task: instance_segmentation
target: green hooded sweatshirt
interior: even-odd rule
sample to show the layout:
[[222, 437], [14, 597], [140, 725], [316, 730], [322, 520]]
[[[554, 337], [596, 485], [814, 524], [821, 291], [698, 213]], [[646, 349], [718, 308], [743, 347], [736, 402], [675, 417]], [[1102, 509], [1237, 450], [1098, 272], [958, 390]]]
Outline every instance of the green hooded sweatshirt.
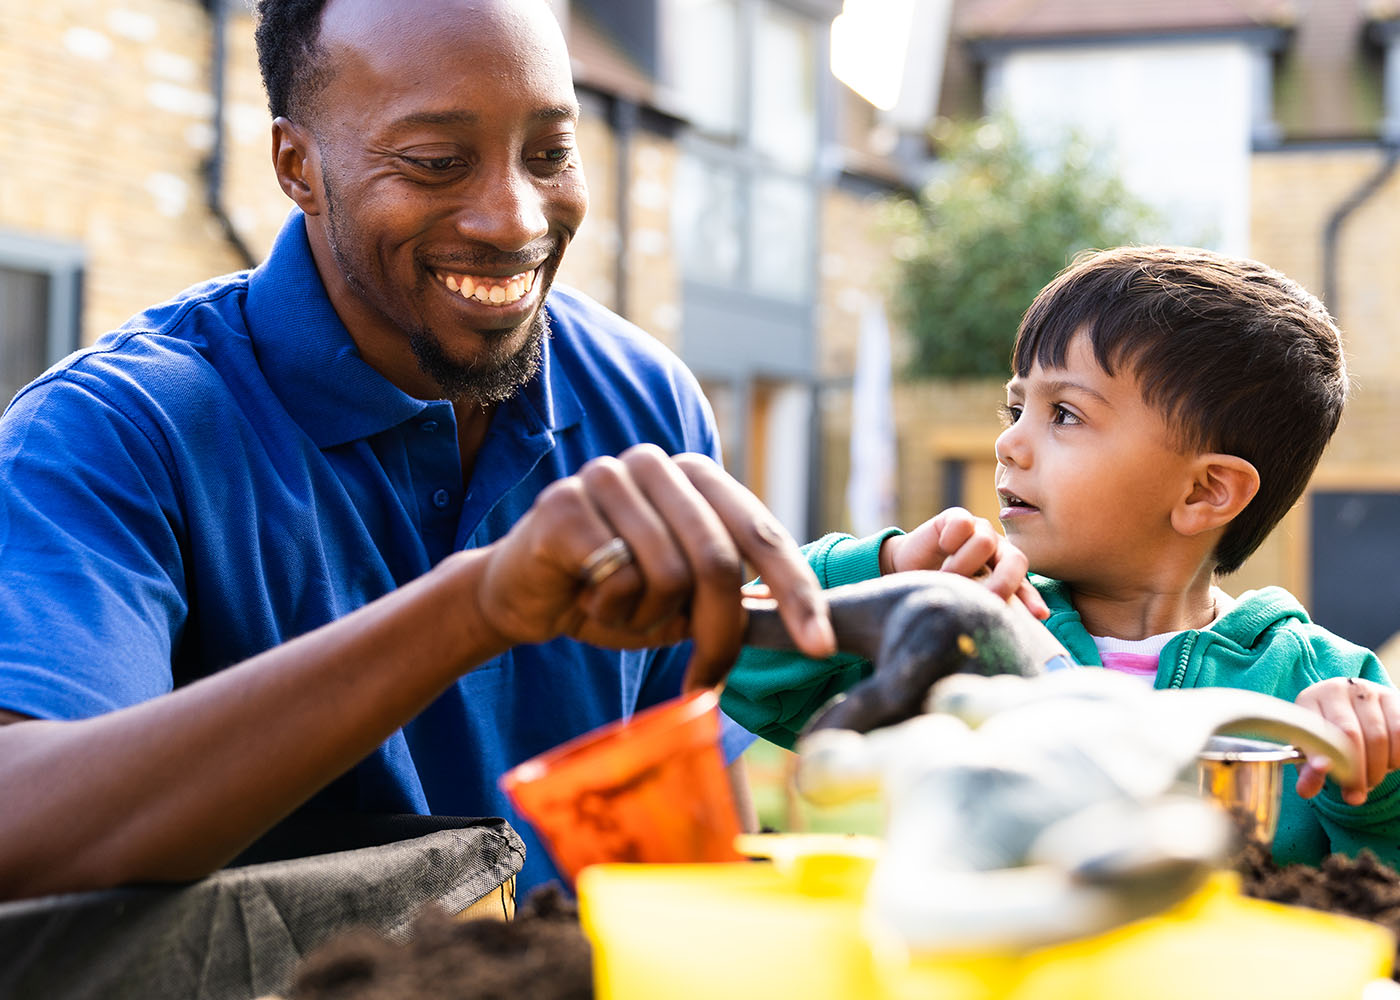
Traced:
[[[1233, 608], [1207, 630], [1187, 630], [1173, 637], [1161, 651], [1154, 688], [1230, 687], [1261, 692], [1294, 701], [1304, 688], [1330, 677], [1355, 677], [1390, 685], [1390, 678], [1374, 653], [1346, 641], [1313, 624], [1298, 601], [1282, 588], [1271, 587], [1241, 595]], [[726, 713], [754, 733], [790, 749], [808, 718], [834, 696], [870, 674], [870, 663], [845, 654], [819, 662], [792, 652], [744, 649], [726, 684], [721, 703]], [[1290, 765], [1273, 852], [1276, 862], [1317, 864], [1327, 853], [1353, 854], [1370, 847], [1385, 864], [1400, 868], [1400, 770], [1388, 775], [1361, 806], [1348, 806], [1331, 780], [1312, 800], [1301, 799], [1295, 791], [1296, 771]], [[878, 576], [878, 547], [896, 528], [865, 539], [830, 534], [803, 549], [824, 587]], [[1068, 587], [1056, 581], [1032, 575], [1031, 579], [1051, 609], [1046, 625], [1077, 662], [1087, 667], [1102, 667], [1096, 647], [1069, 600]]]

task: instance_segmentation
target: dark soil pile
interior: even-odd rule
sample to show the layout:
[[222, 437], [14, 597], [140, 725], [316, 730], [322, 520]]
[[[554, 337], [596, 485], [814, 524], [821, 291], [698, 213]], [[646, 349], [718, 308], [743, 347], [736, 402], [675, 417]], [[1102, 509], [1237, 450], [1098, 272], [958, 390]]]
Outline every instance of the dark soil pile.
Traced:
[[[409, 942], [400, 945], [368, 930], [344, 933], [308, 956], [297, 970], [290, 995], [293, 1000], [589, 1000], [593, 995], [591, 947], [579, 924], [576, 904], [552, 886], [534, 891], [509, 922], [490, 919], [456, 921], [436, 909], [426, 910], [416, 919]], [[1247, 839], [1231, 859], [1231, 867], [1240, 874], [1245, 896], [1370, 920], [1391, 931], [1400, 941], [1400, 875], [1365, 850], [1356, 859], [1337, 854], [1326, 857], [1319, 866], [1275, 864], [1266, 845]], [[1400, 982], [1400, 951], [1398, 947], [1391, 976]]]
[[408, 943], [397, 944], [370, 930], [346, 932], [309, 954], [295, 972], [291, 1000], [591, 1000], [593, 993], [591, 946], [580, 928], [576, 905], [552, 885], [533, 892], [509, 922], [492, 919], [454, 920], [436, 908], [425, 909], [415, 920]]
[[[1362, 850], [1356, 858], [1335, 854], [1327, 856], [1317, 868], [1300, 864], [1281, 867], [1273, 862], [1268, 848], [1257, 841], [1245, 842], [1233, 861], [1233, 867], [1242, 876], [1242, 891], [1246, 896], [1371, 920], [1400, 937], [1400, 874], [1382, 863], [1368, 850]], [[1392, 978], [1400, 982], [1400, 951], [1398, 947], [1392, 970]]]

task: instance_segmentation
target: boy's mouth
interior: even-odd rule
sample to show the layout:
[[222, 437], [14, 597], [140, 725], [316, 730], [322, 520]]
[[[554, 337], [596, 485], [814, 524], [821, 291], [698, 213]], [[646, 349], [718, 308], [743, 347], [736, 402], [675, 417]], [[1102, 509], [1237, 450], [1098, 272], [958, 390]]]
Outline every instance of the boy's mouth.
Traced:
[[1036, 512], [1039, 508], [1025, 500], [1018, 495], [1008, 490], [1000, 489], [998, 493], [1002, 507], [1000, 514], [1002, 519], [1020, 514]]

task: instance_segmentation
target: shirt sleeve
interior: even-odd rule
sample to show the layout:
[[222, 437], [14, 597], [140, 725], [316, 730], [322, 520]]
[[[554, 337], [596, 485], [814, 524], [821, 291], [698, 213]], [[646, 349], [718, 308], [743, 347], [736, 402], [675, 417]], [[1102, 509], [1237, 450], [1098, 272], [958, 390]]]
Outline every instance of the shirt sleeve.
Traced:
[[187, 611], [181, 562], [180, 515], [166, 463], [151, 434], [75, 376], [45, 380], [17, 396], [0, 423], [0, 707], [39, 718], [70, 719], [100, 714], [153, 697], [172, 689], [172, 652]]
[[[729, 675], [720, 703], [725, 712], [747, 730], [790, 750], [810, 717], [835, 697], [872, 673], [871, 662], [855, 655], [838, 653], [824, 660], [815, 660], [794, 651], [745, 647]], [[803, 551], [824, 589], [878, 577], [880, 544], [900, 529], [890, 528], [861, 540], [835, 532], [805, 546]]]

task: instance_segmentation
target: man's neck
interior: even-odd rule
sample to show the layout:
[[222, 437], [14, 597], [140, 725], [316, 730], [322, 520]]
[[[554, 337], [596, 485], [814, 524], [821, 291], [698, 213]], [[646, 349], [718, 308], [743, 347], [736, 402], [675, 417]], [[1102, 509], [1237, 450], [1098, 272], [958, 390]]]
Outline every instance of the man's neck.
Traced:
[[474, 401], [464, 400], [456, 400], [453, 405], [457, 426], [460, 459], [464, 489], [471, 479], [475, 463], [484, 440], [497, 404], [483, 406]]

